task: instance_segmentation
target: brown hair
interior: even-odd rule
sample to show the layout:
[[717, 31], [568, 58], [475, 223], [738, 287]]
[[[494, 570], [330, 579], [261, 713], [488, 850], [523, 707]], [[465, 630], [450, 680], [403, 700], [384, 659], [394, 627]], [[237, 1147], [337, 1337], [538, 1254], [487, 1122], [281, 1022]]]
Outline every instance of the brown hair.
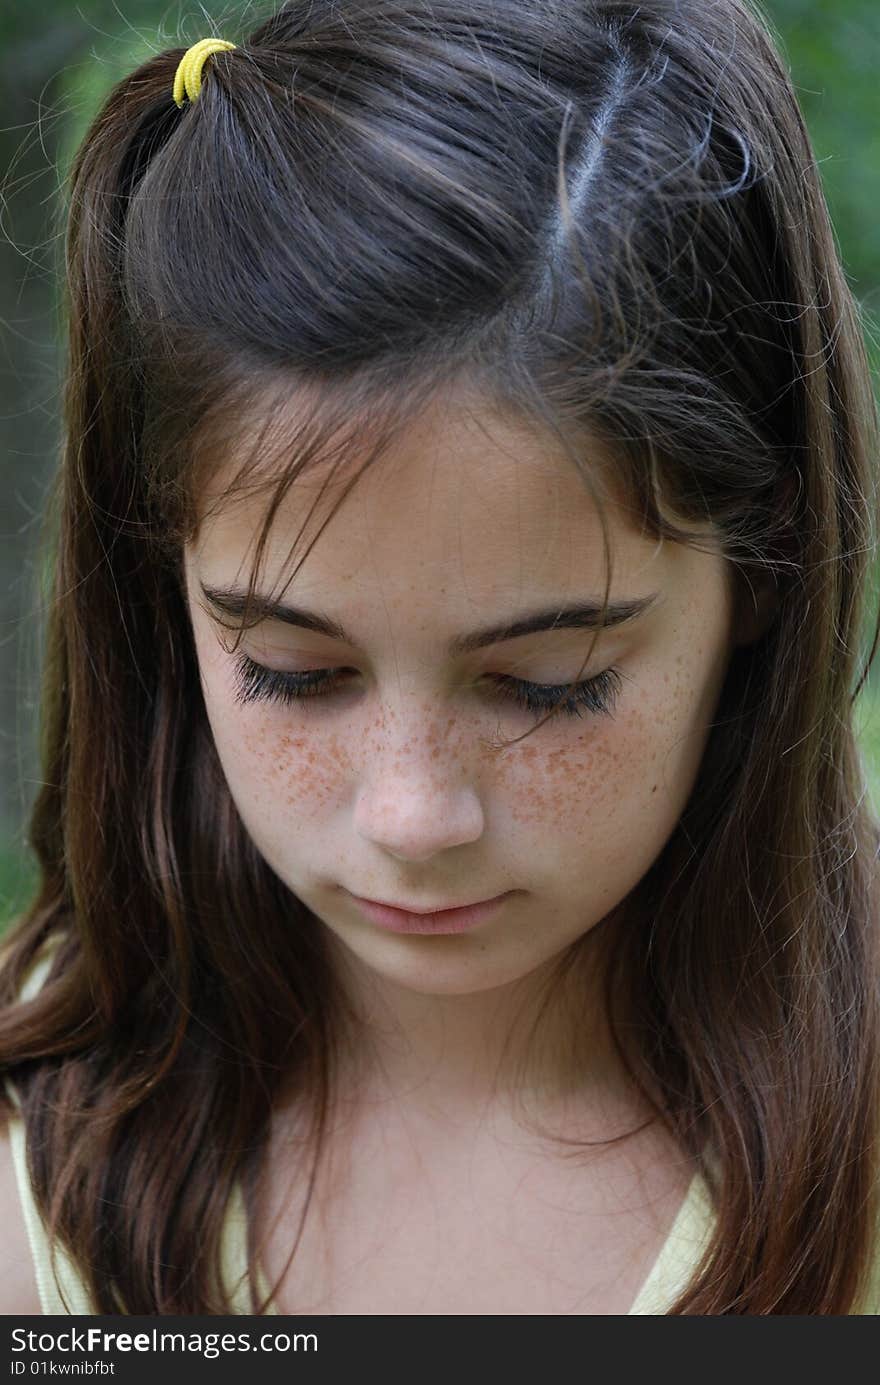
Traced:
[[[66, 272], [69, 342], [63, 457], [50, 518], [52, 570], [43, 694], [43, 780], [29, 827], [42, 878], [0, 973], [0, 1059], [22, 1098], [34, 1195], [103, 1314], [228, 1312], [220, 1272], [220, 1226], [235, 1180], [255, 1196], [273, 1104], [286, 1083], [308, 1096], [316, 1165], [332, 1088], [340, 995], [307, 911], [256, 853], [231, 800], [209, 732], [181, 581], [181, 545], [197, 531], [196, 496], [233, 436], [254, 442], [239, 485], [274, 487], [259, 551], [282, 495], [304, 468], [382, 445], [438, 389], [456, 384], [558, 438], [592, 486], [578, 441], [584, 430], [609, 442], [615, 475], [649, 534], [677, 543], [720, 532], [743, 599], [775, 585], [777, 616], [758, 639], [735, 651], [692, 798], [664, 849], [627, 902], [643, 926], [621, 934], [606, 967], [606, 1001], [622, 1056], [658, 1117], [704, 1168], [718, 1218], [711, 1243], [673, 1314], [843, 1314], [866, 1286], [878, 1221], [878, 844], [852, 714], [877, 643], [859, 671], [873, 545], [877, 419], [858, 312], [841, 268], [809, 136], [765, 18], [746, 0], [467, 0], [315, 0], [282, 5], [234, 49], [210, 57], [198, 101], [178, 111], [171, 90], [181, 48], [155, 55], [114, 87], [88, 130], [71, 170]], [[59, 944], [40, 996], [15, 1003], [25, 972], [50, 934]], [[293, 430], [283, 414], [294, 394], [307, 405]]]

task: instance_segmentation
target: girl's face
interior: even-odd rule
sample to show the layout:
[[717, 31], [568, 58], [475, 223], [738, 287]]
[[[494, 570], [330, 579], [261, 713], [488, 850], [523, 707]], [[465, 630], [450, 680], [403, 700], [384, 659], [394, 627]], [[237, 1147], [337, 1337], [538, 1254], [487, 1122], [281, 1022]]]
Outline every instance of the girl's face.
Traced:
[[[731, 568], [721, 556], [654, 542], [629, 527], [625, 511], [607, 506], [614, 565], [610, 602], [643, 610], [600, 634], [582, 679], [595, 680], [573, 714], [564, 710], [523, 743], [499, 750], [491, 740], [519, 736], [538, 719], [522, 699], [540, 699], [534, 685], [564, 685], [576, 675], [593, 632], [574, 623], [491, 639], [477, 636], [571, 606], [600, 605], [605, 583], [600, 517], [572, 466], [520, 429], [437, 408], [426, 414], [348, 496], [279, 600], [336, 630], [329, 634], [276, 616], [249, 630], [234, 655], [221, 603], [246, 586], [262, 513], [259, 500], [222, 505], [185, 552], [187, 594], [208, 717], [233, 800], [255, 844], [274, 871], [354, 957], [384, 979], [423, 994], [465, 994], [515, 982], [547, 963], [622, 902], [659, 855], [691, 794], [735, 641]], [[361, 910], [354, 896], [425, 910], [486, 900], [507, 895], [492, 915], [462, 933], [394, 933]], [[272, 533], [261, 592], [277, 591], [293, 543], [320, 484], [306, 476], [292, 486]], [[306, 542], [318, 529], [336, 496], [332, 490], [306, 526]], [[220, 472], [206, 497], [214, 505], [232, 473]], [[244, 657], [260, 667], [236, 671]]]

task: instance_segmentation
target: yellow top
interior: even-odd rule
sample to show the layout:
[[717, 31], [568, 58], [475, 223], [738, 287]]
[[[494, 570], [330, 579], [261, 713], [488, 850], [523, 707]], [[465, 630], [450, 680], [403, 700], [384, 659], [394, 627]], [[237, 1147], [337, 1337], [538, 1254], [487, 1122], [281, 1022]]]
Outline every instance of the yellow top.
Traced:
[[[707, 1188], [700, 1172], [696, 1174], [659, 1255], [640, 1289], [628, 1315], [664, 1315], [688, 1281], [713, 1227], [713, 1216]], [[18, 1189], [29, 1239], [43, 1314], [94, 1315], [96, 1311], [75, 1268], [61, 1245], [56, 1256], [58, 1281], [53, 1277], [45, 1228], [35, 1203], [26, 1168], [24, 1124], [14, 1113], [10, 1120], [10, 1137]], [[246, 1215], [240, 1187], [236, 1185], [223, 1228], [222, 1253], [223, 1274], [233, 1313], [247, 1315], [251, 1313], [246, 1270]], [[880, 1257], [878, 1253], [868, 1294], [856, 1313], [863, 1316], [880, 1314]], [[36, 995], [47, 973], [52, 953], [36, 962], [22, 990], [22, 1000]], [[257, 1274], [257, 1290], [261, 1299], [269, 1291], [263, 1274]], [[11, 1082], [6, 1084], [16, 1108], [19, 1102]], [[278, 1309], [270, 1305], [266, 1313], [277, 1314]]]

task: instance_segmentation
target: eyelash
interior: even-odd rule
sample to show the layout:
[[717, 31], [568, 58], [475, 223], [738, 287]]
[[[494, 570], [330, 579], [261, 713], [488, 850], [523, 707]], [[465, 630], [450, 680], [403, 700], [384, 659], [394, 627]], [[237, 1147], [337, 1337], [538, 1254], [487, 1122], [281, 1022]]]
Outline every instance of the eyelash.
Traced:
[[[612, 715], [625, 676], [614, 667], [592, 678], [575, 684], [573, 692], [563, 699], [560, 695], [567, 685], [542, 685], [504, 675], [494, 675], [496, 694], [503, 700], [512, 701], [536, 716], [557, 707], [566, 715], [582, 716], [581, 707], [596, 715]], [[314, 670], [297, 674], [268, 669], [241, 653], [234, 663], [236, 699], [240, 704], [261, 700], [276, 700], [286, 705], [316, 697], [330, 695], [339, 685], [338, 670]]]

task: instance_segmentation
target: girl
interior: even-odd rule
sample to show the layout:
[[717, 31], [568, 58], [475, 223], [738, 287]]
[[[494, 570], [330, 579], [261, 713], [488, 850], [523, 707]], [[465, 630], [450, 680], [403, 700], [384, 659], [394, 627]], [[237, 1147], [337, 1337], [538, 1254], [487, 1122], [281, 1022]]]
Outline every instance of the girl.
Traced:
[[813, 155], [787, 72], [750, 0], [429, 0], [291, 0], [238, 44], [214, 39], [152, 58], [110, 92], [72, 168], [67, 253], [69, 359], [44, 690], [44, 778], [29, 829], [42, 874], [37, 896], [5, 941], [0, 1042], [5, 1087], [6, 1312], [445, 1314], [850, 1314], [880, 1307], [878, 840], [852, 718], [877, 642], [864, 657], [876, 494], [876, 415], [858, 314], [841, 269]]

